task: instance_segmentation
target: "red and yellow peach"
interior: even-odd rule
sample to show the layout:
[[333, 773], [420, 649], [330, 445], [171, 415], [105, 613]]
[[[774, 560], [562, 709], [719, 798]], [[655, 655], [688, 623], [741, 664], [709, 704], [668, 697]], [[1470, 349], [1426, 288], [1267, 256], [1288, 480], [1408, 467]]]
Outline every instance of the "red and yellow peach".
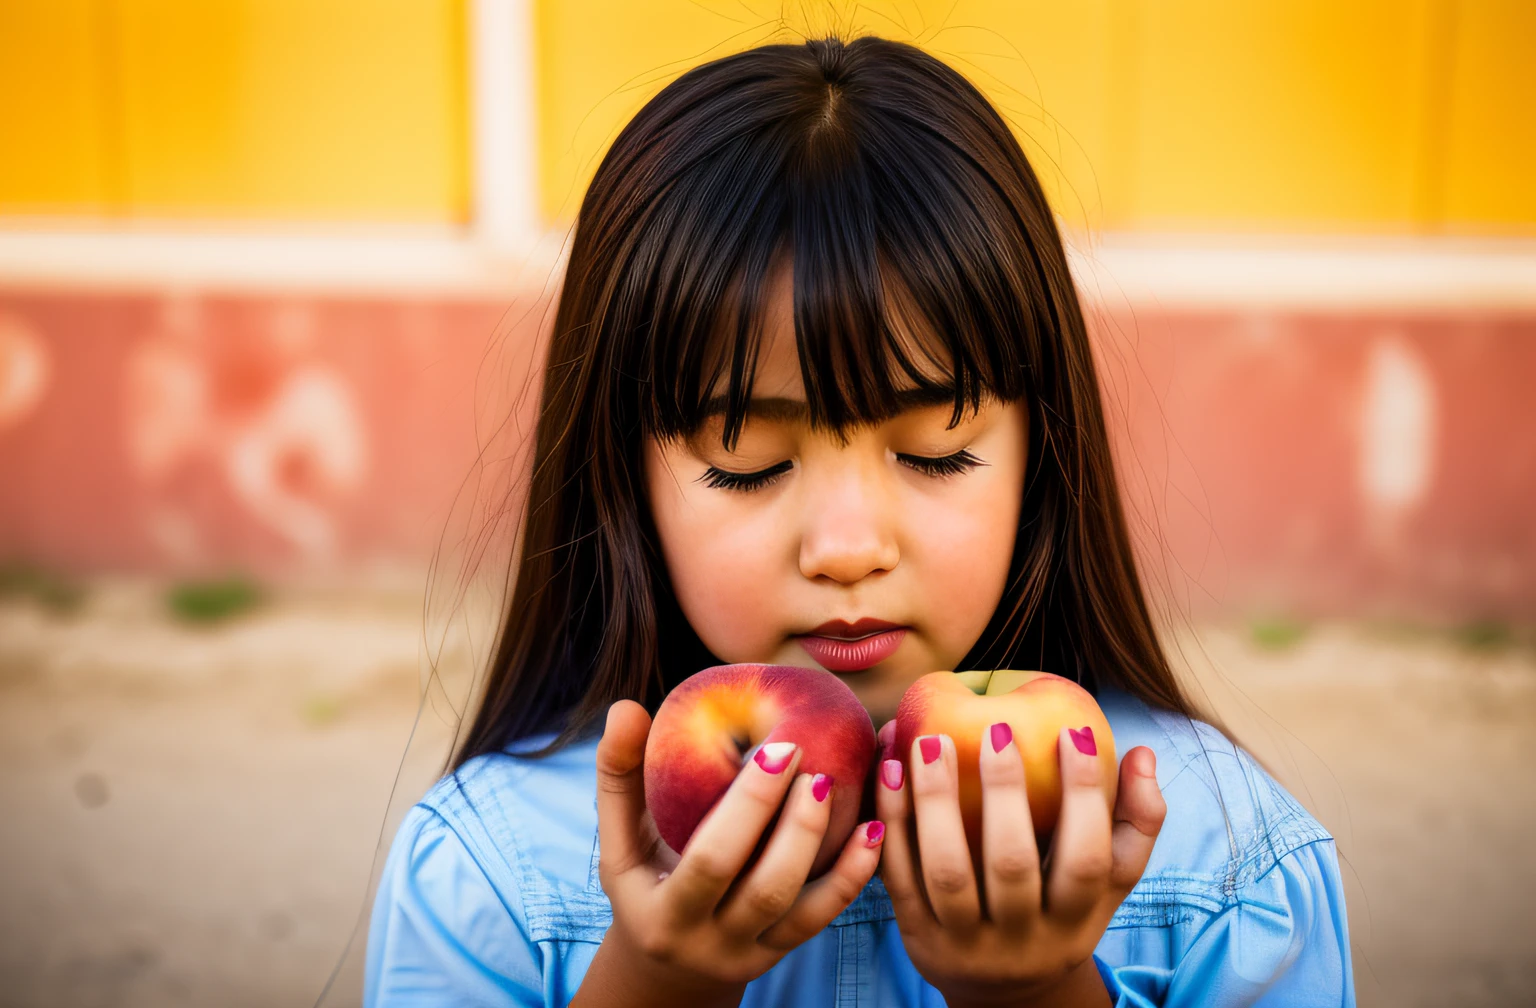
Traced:
[[1111, 727], [1093, 696], [1073, 681], [1045, 672], [1001, 670], [961, 672], [934, 672], [920, 678], [907, 689], [896, 712], [895, 755], [907, 762], [914, 740], [923, 735], [946, 734], [952, 738], [958, 763], [960, 811], [973, 852], [980, 851], [982, 799], [979, 771], [980, 746], [990, 724], [1007, 723], [1022, 760], [1031, 818], [1042, 850], [1059, 817], [1062, 793], [1058, 745], [1061, 729], [1090, 729], [1107, 801], [1112, 809], [1117, 785], [1117, 761]]
[[857, 824], [863, 785], [873, 758], [876, 737], [869, 715], [848, 686], [825, 671], [787, 666], [738, 664], [707, 668], [684, 681], [669, 693], [655, 716], [647, 742], [644, 764], [645, 797], [661, 838], [679, 854], [712, 806], [722, 797], [755, 747], [776, 742], [793, 742], [801, 747], [800, 773], [827, 774], [832, 778], [828, 827], [810, 874], [816, 876], [830, 867]]

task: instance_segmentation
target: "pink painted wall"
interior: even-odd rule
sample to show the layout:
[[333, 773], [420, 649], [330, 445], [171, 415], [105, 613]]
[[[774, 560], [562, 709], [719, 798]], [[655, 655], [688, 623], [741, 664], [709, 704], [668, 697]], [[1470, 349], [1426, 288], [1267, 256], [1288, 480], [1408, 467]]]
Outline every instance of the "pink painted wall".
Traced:
[[[546, 306], [533, 301], [415, 300], [0, 291], [0, 560], [18, 558], [71, 570], [217, 571], [237, 567], [274, 577], [424, 565], [494, 418], [507, 413], [513, 391], [528, 381], [533, 342]], [[1536, 314], [1138, 311], [1096, 317], [1104, 382], [1138, 534], [1146, 545], [1152, 578], [1190, 609], [1536, 617]]]
[[1102, 368], [1112, 411], [1120, 417], [1122, 474], [1138, 514], [1156, 518], [1152, 570], [1197, 610], [1215, 603], [1255, 611], [1536, 618], [1536, 314], [1231, 312], [1191, 313], [1141, 311], [1099, 319]]
[[221, 571], [233, 567], [272, 575], [421, 563], [430, 552], [477, 451], [476, 388], [491, 349], [534, 339], [538, 306], [444, 301], [406, 302], [226, 297], [13, 293], [0, 295], [0, 555], [75, 570]]

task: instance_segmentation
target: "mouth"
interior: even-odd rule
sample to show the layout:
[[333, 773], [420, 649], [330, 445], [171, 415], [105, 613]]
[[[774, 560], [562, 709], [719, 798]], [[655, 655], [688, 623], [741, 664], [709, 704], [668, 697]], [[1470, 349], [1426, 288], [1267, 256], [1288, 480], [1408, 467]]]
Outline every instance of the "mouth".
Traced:
[[909, 628], [881, 620], [865, 618], [851, 624], [841, 620], [828, 621], [807, 634], [795, 637], [803, 649], [819, 664], [833, 673], [862, 671], [890, 657], [900, 646]]

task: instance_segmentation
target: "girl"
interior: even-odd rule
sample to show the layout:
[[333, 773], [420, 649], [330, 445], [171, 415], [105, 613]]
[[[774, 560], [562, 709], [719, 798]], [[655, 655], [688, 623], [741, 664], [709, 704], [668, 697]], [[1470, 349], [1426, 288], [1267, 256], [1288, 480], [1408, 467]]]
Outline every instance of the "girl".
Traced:
[[[979, 92], [953, 70], [909, 45], [864, 38], [768, 46], [700, 66], [661, 91], [625, 128], [600, 166], [581, 209], [548, 357], [517, 576], [480, 707], [452, 769], [400, 826], [376, 899], [368, 947], [366, 1004], [584, 1005], [1352, 1005], [1344, 906], [1332, 838], [1282, 789], [1218, 731], [1195, 720], [1159, 646], [1131, 556], [1086, 332], [1061, 242], [1039, 184], [1009, 128]], [[1062, 732], [1063, 811], [1049, 859], [1035, 849], [1017, 748], [1001, 725], [983, 738], [984, 854], [973, 866], [960, 824], [953, 740], [931, 735], [894, 760], [887, 727], [870, 815], [826, 874], [806, 882], [826, 824], [830, 780], [797, 773], [798, 748], [751, 759], [680, 858], [661, 844], [645, 810], [641, 766], [651, 710], [684, 677], [722, 661], [817, 665], [841, 676], [882, 724], [909, 683], [933, 669], [1039, 668], [1073, 678], [1097, 694], [1122, 753], [1114, 812], [1100, 799], [1092, 733]]]

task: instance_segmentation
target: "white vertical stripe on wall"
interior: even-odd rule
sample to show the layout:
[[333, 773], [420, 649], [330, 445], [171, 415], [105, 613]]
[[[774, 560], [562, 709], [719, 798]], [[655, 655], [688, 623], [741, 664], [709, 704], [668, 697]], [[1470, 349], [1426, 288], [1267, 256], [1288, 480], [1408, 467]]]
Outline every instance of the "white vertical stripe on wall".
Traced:
[[1380, 516], [1394, 518], [1407, 514], [1424, 496], [1431, 485], [1437, 416], [1433, 379], [1418, 353], [1404, 339], [1389, 333], [1377, 338], [1369, 353], [1364, 380], [1360, 466], [1361, 487], [1368, 502]]
[[514, 252], [527, 249], [539, 235], [534, 87], [533, 0], [473, 0], [470, 11], [471, 103], [474, 226], [479, 238], [494, 250]]

